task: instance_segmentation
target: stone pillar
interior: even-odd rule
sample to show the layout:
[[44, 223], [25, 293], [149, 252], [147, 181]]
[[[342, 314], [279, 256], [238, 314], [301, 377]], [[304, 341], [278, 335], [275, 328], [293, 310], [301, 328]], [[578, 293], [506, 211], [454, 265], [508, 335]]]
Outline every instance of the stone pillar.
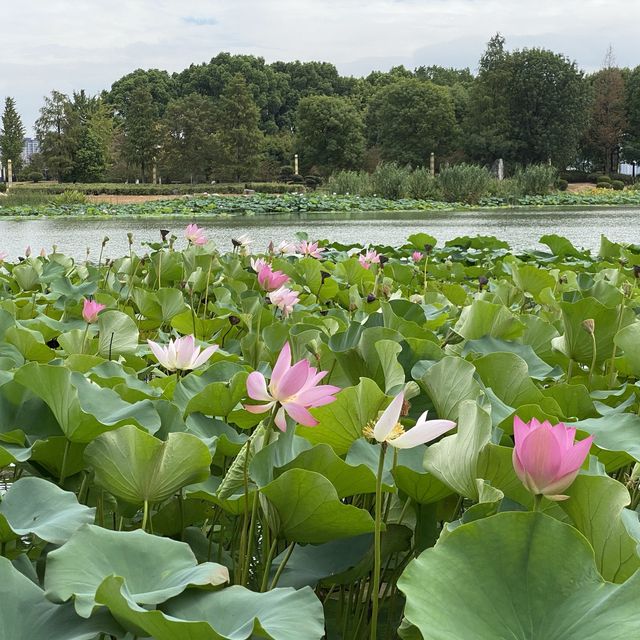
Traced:
[[12, 160], [10, 159], [8, 160], [7, 161], [7, 183], [10, 184], [13, 182], [13, 173]]
[[295, 154], [294, 157], [294, 172], [297, 176], [299, 173], [299, 158], [298, 154]]
[[154, 156], [153, 160], [152, 175], [152, 180], [154, 185], [157, 184], [157, 160]]
[[431, 151], [430, 156], [430, 172], [432, 176], [435, 176], [435, 153]]
[[504, 162], [502, 158], [501, 157], [498, 161], [497, 170], [497, 177], [500, 182], [504, 179]]

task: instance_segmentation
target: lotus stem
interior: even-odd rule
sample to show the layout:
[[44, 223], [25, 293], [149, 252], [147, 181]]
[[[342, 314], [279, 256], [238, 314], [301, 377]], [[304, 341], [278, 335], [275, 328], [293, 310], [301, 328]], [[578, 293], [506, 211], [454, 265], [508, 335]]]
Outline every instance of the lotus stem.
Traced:
[[145, 500], [144, 503], [143, 514], [143, 518], [141, 526], [142, 531], [146, 531], [147, 523], [149, 515], [149, 505], [148, 500]]
[[375, 508], [374, 539], [374, 559], [373, 578], [372, 601], [372, 610], [370, 632], [370, 640], [377, 640], [377, 630], [380, 584], [381, 558], [381, 530], [382, 508], [382, 479], [386, 449], [386, 443], [381, 443], [379, 460], [376, 481]]
[[541, 494], [535, 494], [534, 497], [533, 506], [532, 510], [535, 512], [539, 512], [542, 511], [541, 505], [542, 503], [543, 495]]
[[277, 585], [283, 571], [287, 563], [290, 558], [295, 547], [296, 542], [292, 542], [289, 546], [283, 559], [278, 567], [270, 586], [270, 590], [274, 589]]
[[[617, 346], [614, 340], [612, 355], [610, 360], [609, 373], [610, 374], [609, 381], [609, 389], [613, 388], [615, 381], [616, 374], [615, 361], [617, 350]], [[615, 336], [620, 330], [624, 311], [624, 303], [620, 303], [618, 316]]]
[[268, 584], [269, 570], [277, 547], [278, 541], [276, 536], [270, 546], [266, 559], [264, 571], [260, 588], [260, 592], [266, 592]]
[[82, 351], [83, 355], [85, 353], [86, 343], [89, 327], [89, 323], [87, 323], [83, 337], [82, 346]]
[[59, 484], [62, 488], [66, 475], [66, 470], [68, 454], [70, 447], [70, 442], [67, 438], [65, 445], [61, 466], [59, 481]]
[[[589, 372], [588, 380], [590, 386], [591, 385], [592, 379], [595, 369], [596, 365], [597, 353], [597, 348], [595, 334], [593, 331], [591, 335], [593, 355], [592, 356], [592, 360]], [[615, 346], [614, 349], [615, 351]]]

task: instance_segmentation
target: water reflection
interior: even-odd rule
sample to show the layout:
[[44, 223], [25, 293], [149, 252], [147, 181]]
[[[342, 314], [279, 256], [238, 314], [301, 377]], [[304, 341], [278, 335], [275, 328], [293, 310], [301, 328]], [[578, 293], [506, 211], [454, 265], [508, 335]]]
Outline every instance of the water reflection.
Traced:
[[[494, 235], [509, 242], [514, 250], [537, 247], [537, 241], [544, 233], [555, 233], [566, 236], [577, 246], [595, 250], [599, 247], [601, 233], [613, 241], [640, 242], [639, 209], [615, 209], [579, 211], [469, 211], [461, 212], [345, 213], [288, 215], [218, 219], [210, 218], [197, 219], [198, 224], [206, 228], [208, 236], [222, 248], [231, 248], [231, 238], [246, 232], [252, 237], [255, 250], [263, 250], [270, 241], [292, 240], [296, 231], [306, 231], [312, 239], [327, 239], [344, 242], [400, 245], [410, 234], [422, 231], [432, 234], [441, 242], [463, 235]], [[141, 241], [156, 241], [160, 239], [160, 228], [169, 229], [182, 239], [183, 229], [190, 220], [186, 217], [174, 218], [166, 216], [162, 218], [58, 219], [38, 219], [0, 220], [0, 251], [8, 252], [10, 259], [23, 254], [27, 244], [37, 253], [43, 246], [48, 252], [55, 243], [59, 251], [84, 259], [87, 246], [96, 260], [104, 235], [109, 236], [110, 240], [105, 251], [105, 257], [116, 257], [128, 252], [127, 231], [133, 232], [136, 252], [144, 252]]]

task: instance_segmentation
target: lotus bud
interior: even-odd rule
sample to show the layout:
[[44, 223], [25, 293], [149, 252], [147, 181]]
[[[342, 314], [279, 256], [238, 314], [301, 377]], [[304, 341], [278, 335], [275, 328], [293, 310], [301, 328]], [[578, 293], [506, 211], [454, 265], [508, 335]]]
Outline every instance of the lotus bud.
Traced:
[[102, 247], [104, 248], [108, 242], [109, 241], [109, 237], [105, 235], [102, 241]]
[[366, 300], [369, 303], [376, 301], [376, 296], [372, 293], [371, 293], [367, 295]]
[[588, 334], [593, 335], [595, 331], [595, 320], [593, 319], [586, 319], [581, 323], [582, 327]]
[[487, 286], [489, 281], [487, 277], [483, 275], [482, 275], [478, 277], [479, 290], [480, 289], [481, 289], [486, 286]]
[[128, 232], [127, 235], [129, 247], [133, 245], [133, 234], [132, 232]]
[[25, 254], [26, 257], [29, 258], [31, 254], [31, 249], [30, 245], [26, 247]]

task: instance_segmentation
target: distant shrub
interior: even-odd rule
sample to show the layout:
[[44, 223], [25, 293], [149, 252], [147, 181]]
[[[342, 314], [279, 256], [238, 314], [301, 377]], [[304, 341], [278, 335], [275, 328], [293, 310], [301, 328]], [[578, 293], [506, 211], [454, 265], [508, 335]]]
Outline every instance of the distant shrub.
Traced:
[[621, 181], [625, 184], [629, 185], [633, 183], [633, 176], [625, 174], [615, 172], [610, 174], [610, 179], [615, 180]]
[[345, 170], [334, 173], [329, 179], [327, 185], [327, 190], [331, 193], [342, 195], [348, 194], [364, 196], [368, 196], [373, 194], [373, 190], [371, 176], [364, 171], [348, 171]]
[[0, 193], [4, 193], [6, 192], [7, 188], [6, 182], [0, 182]]
[[530, 165], [522, 169], [517, 170], [514, 178], [519, 187], [520, 193], [525, 196], [534, 195], [546, 195], [551, 192], [557, 179], [557, 170], [549, 164], [538, 164], [536, 165]]
[[423, 168], [419, 168], [405, 175], [403, 187], [403, 196], [408, 198], [424, 200], [436, 200], [441, 196], [438, 182], [431, 174], [430, 170]]
[[83, 204], [86, 202], [86, 195], [77, 190], [66, 190], [61, 194], [55, 197], [55, 203], [60, 205]]
[[609, 183], [611, 182], [611, 178], [607, 175], [599, 175], [596, 180], [597, 183]]
[[27, 178], [30, 182], [37, 183], [43, 180], [45, 176], [41, 173], [43, 172], [36, 171], [35, 171], [28, 173]]
[[587, 181], [590, 182], [595, 183], [597, 182], [599, 177], [602, 177], [602, 174], [596, 173], [589, 173], [587, 177]]
[[443, 169], [438, 176], [438, 180], [444, 199], [449, 202], [463, 202], [471, 204], [475, 204], [489, 191], [489, 187], [492, 181], [491, 174], [485, 168], [464, 163]]
[[619, 180], [611, 180], [611, 185], [614, 190], [621, 191], [624, 189], [625, 185], [623, 181]]
[[315, 189], [321, 185], [323, 181], [322, 177], [317, 175], [308, 175], [304, 177], [306, 187], [311, 189]]
[[410, 167], [401, 167], [394, 163], [380, 163], [371, 175], [372, 187], [375, 194], [382, 197], [390, 199], [400, 199], [403, 195], [404, 185], [407, 178], [411, 171]]
[[596, 188], [601, 189], [612, 189], [614, 188], [611, 182], [605, 181], [601, 181], [596, 184]]
[[592, 175], [585, 171], [575, 170], [568, 170], [559, 173], [559, 178], [565, 180], [569, 183], [576, 183], [593, 182], [596, 180], [591, 180], [589, 175]]
[[556, 183], [556, 185], [559, 191], [566, 191], [568, 188], [568, 181], [564, 179], [558, 179]]

